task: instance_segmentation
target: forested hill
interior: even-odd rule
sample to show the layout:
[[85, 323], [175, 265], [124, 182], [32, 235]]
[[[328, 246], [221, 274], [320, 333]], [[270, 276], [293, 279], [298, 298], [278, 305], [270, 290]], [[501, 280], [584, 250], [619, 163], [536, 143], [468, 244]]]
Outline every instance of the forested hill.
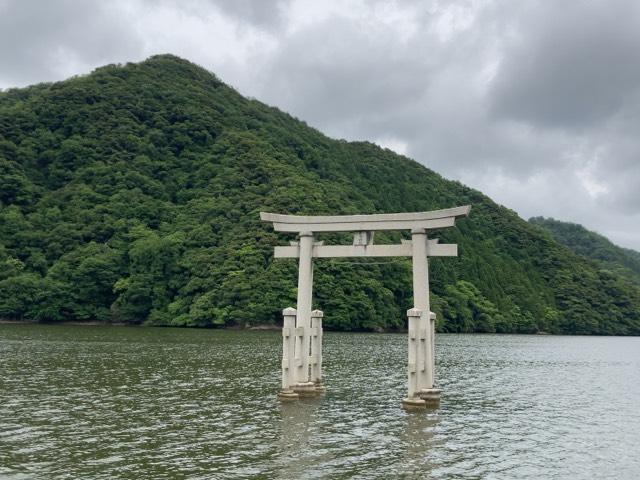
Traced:
[[543, 227], [551, 233], [554, 239], [566, 246], [576, 253], [591, 259], [599, 263], [601, 267], [629, 278], [640, 284], [640, 252], [615, 245], [609, 239], [578, 224], [560, 221], [552, 218], [534, 217], [528, 220], [533, 224]]
[[[448, 181], [414, 161], [368, 143], [333, 140], [279, 110], [245, 98], [205, 70], [174, 56], [162, 55], [137, 64], [103, 66], [87, 76], [0, 93], [0, 318], [42, 321], [96, 320], [183, 326], [217, 326], [279, 322], [282, 308], [295, 304], [296, 266], [294, 260], [272, 260], [272, 246], [292, 240], [259, 220], [259, 210], [295, 214], [340, 214], [418, 211], [473, 204], [470, 216], [438, 234], [442, 240], [459, 243], [460, 257], [431, 260], [432, 300], [440, 331], [640, 334], [640, 290], [623, 276], [601, 269], [554, 240], [552, 236], [481, 194], [457, 182]], [[404, 259], [372, 264], [327, 259], [316, 262], [314, 306], [324, 309], [327, 327], [348, 330], [402, 329], [412, 296], [410, 262]], [[376, 242], [399, 241], [400, 233], [376, 236]], [[326, 237], [324, 241], [351, 241], [347, 238]]]

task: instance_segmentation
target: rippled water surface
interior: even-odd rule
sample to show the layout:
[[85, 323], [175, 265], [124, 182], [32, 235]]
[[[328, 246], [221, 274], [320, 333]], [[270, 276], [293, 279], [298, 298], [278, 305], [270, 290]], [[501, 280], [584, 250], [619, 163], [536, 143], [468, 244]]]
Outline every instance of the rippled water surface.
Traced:
[[325, 377], [328, 390], [324, 398], [285, 405], [277, 404], [281, 343], [280, 333], [111, 327], [0, 325], [0, 478], [14, 479], [351, 478], [640, 478], [640, 338], [528, 336], [439, 335], [437, 339], [437, 375], [444, 394], [440, 409], [426, 414], [406, 414], [399, 403], [406, 392], [406, 335], [325, 333]]

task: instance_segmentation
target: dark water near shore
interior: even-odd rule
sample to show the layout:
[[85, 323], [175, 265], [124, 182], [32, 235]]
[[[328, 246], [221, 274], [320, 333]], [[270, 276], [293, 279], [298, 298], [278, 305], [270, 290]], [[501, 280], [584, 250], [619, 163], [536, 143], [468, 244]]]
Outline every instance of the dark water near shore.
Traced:
[[0, 325], [0, 479], [29, 479], [390, 478], [640, 478], [640, 338], [462, 335], [437, 336], [438, 378], [444, 394], [440, 410], [427, 414], [406, 414], [399, 406], [405, 391], [406, 336], [391, 334], [325, 334], [325, 376], [328, 389], [325, 398], [281, 406], [274, 399], [279, 385], [280, 333], [109, 327]]

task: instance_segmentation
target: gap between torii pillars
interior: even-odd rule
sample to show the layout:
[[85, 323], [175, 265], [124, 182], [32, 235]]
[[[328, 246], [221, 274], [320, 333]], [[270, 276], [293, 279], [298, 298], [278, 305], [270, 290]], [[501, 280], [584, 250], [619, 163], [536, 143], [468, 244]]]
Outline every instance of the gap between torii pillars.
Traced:
[[[440, 391], [434, 384], [434, 360], [435, 316], [430, 310], [429, 294], [428, 256], [457, 256], [457, 244], [439, 244], [437, 240], [427, 240], [427, 230], [454, 226], [456, 218], [469, 215], [470, 205], [428, 212], [335, 216], [303, 216], [283, 215], [261, 212], [261, 220], [273, 222], [275, 231], [298, 233], [299, 240], [286, 247], [275, 247], [274, 258], [299, 258], [297, 310], [289, 308], [284, 310], [283, 339], [283, 386], [278, 398], [291, 401], [299, 396], [312, 395], [325, 389], [321, 384], [321, 367], [322, 311], [312, 311], [313, 258], [412, 256], [413, 274], [414, 307], [408, 311], [408, 396], [403, 401], [403, 407], [409, 411], [439, 405]], [[373, 235], [374, 231], [404, 230], [411, 230], [412, 240], [396, 245], [373, 245]], [[314, 243], [314, 232], [354, 232], [353, 245], [324, 245], [320, 242]], [[312, 326], [312, 314], [315, 322]]]

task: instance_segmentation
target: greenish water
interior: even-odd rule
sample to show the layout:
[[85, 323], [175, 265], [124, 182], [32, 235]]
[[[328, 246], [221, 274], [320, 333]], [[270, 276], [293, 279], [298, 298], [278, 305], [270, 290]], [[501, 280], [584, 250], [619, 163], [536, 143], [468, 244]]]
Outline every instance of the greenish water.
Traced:
[[466, 335], [439, 335], [437, 339], [438, 375], [444, 394], [440, 410], [427, 414], [406, 414], [399, 406], [405, 391], [406, 336], [390, 334], [325, 334], [325, 374], [328, 390], [325, 398], [281, 406], [274, 399], [279, 386], [280, 338], [279, 332], [230, 331], [74, 326], [0, 325], [0, 479], [43, 479], [394, 478], [591, 478], [634, 479], [640, 477], [640, 338]]

